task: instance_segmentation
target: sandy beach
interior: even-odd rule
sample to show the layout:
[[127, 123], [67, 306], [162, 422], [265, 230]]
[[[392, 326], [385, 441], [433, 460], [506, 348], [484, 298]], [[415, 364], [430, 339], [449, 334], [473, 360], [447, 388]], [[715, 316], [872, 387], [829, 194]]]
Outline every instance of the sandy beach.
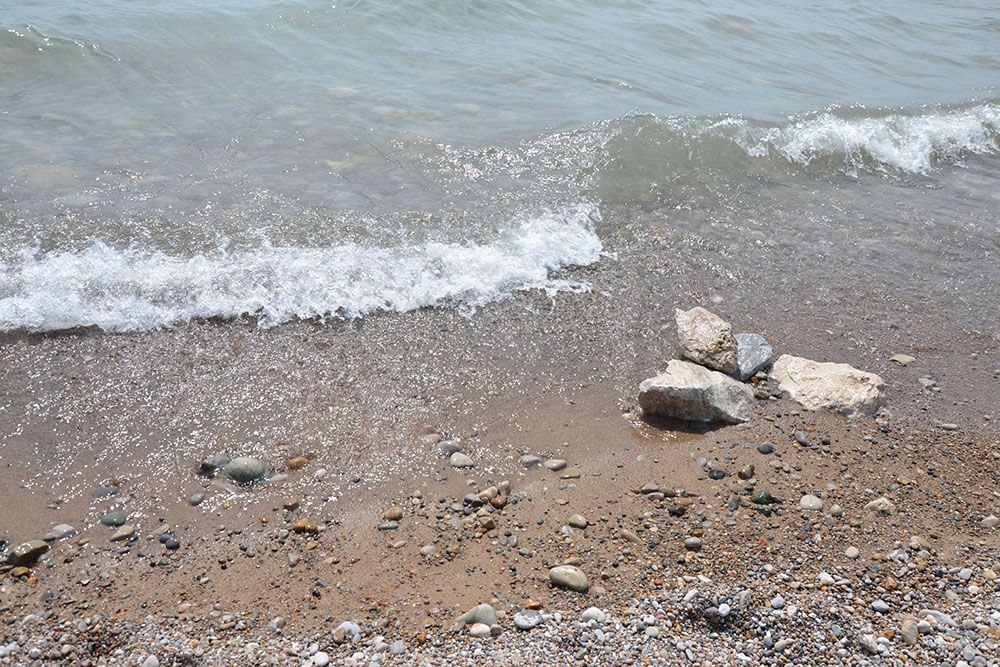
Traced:
[[[997, 579], [1000, 470], [997, 430], [1000, 353], [995, 237], [964, 237], [934, 205], [935, 192], [870, 182], [864, 198], [853, 188], [825, 187], [792, 204], [763, 188], [745, 195], [769, 220], [747, 220], [741, 205], [672, 211], [612, 212], [604, 218], [605, 260], [561, 275], [592, 287], [582, 294], [523, 293], [465, 314], [448, 308], [382, 314], [351, 322], [296, 322], [265, 329], [252, 322], [205, 322], [141, 333], [8, 334], [0, 347], [0, 486], [4, 491], [0, 536], [11, 549], [65, 523], [73, 530], [25, 568], [0, 567], [0, 662], [16, 665], [36, 660], [85, 665], [288, 664], [994, 664], [1000, 640]], [[767, 378], [757, 381], [751, 422], [718, 427], [642, 417], [636, 402], [637, 385], [678, 355], [673, 308], [708, 307], [741, 330], [763, 334], [779, 353], [850, 364], [885, 378], [885, 408], [876, 419], [805, 410]], [[221, 475], [199, 474], [199, 464], [220, 452], [262, 460], [267, 479], [244, 488]], [[495, 611], [493, 638], [477, 638], [458, 617], [480, 603]], [[590, 579], [585, 594], [552, 586], [549, 569], [569, 563]], [[750, 498], [764, 488], [779, 502], [761, 506]], [[471, 468], [451, 466], [455, 450], [471, 459]], [[868, 505], [881, 497], [893, 506], [884, 516]], [[799, 507], [805, 494], [820, 499], [820, 510]], [[815, 235], [815, 212], [822, 211], [826, 232]], [[101, 523], [121, 511], [124, 527]], [[906, 366], [889, 360], [898, 353], [914, 357]]]

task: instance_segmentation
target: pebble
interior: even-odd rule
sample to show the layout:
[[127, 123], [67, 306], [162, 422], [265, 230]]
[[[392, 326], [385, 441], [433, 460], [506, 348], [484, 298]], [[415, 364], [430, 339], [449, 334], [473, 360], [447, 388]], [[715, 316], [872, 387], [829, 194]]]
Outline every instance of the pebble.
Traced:
[[774, 453], [774, 447], [770, 442], [765, 442], [758, 445], [756, 449], [759, 453], [767, 455]]
[[567, 461], [562, 459], [550, 459], [543, 464], [545, 468], [551, 471], [559, 471], [567, 467]]
[[850, 546], [845, 549], [845, 556], [850, 559], [857, 559], [860, 555], [860, 551], [856, 547]]
[[492, 606], [486, 603], [482, 603], [470, 609], [459, 617], [456, 621], [457, 625], [483, 624], [488, 627], [498, 624], [498, 619], [497, 614]]
[[822, 500], [817, 496], [809, 494], [802, 497], [799, 504], [800, 508], [801, 509], [809, 511], [821, 511], [824, 505]]
[[599, 608], [591, 606], [584, 610], [581, 614], [581, 620], [585, 622], [590, 621], [595, 621], [602, 624], [606, 619], [606, 614]]
[[135, 534], [135, 527], [131, 525], [126, 524], [119, 527], [113, 534], [110, 539], [115, 542], [120, 541], [125, 541], [131, 539]]
[[398, 506], [393, 506], [388, 508], [383, 515], [383, 518], [388, 521], [400, 521], [403, 517], [403, 509]]
[[389, 655], [403, 655], [406, 651], [406, 646], [404, 640], [397, 640], [389, 644], [387, 648]]
[[491, 627], [483, 623], [475, 623], [470, 626], [468, 631], [471, 636], [478, 638], [487, 638], [491, 636]]
[[995, 515], [989, 515], [982, 520], [982, 525], [987, 528], [995, 528], [1000, 526], [1000, 518]]
[[449, 465], [454, 468], [461, 469], [467, 469], [475, 466], [475, 462], [467, 455], [461, 452], [454, 452], [449, 459]]
[[587, 519], [581, 515], [577, 514], [573, 514], [569, 519], [567, 523], [572, 527], [580, 529], [584, 529], [588, 527], [589, 524]]
[[228, 462], [223, 469], [223, 473], [232, 480], [238, 483], [245, 484], [251, 483], [263, 477], [266, 471], [264, 463], [258, 459], [250, 457], [238, 457]]
[[312, 663], [317, 667], [326, 667], [330, 662], [330, 658], [328, 654], [322, 651], [319, 651], [312, 655]]
[[590, 588], [589, 580], [585, 573], [577, 567], [570, 565], [562, 565], [550, 569], [549, 574], [550, 583], [559, 588], [568, 589], [580, 592], [585, 592]]
[[738, 478], [745, 481], [753, 478], [755, 473], [755, 466], [752, 464], [747, 464], [739, 469], [737, 474]]
[[103, 516], [100, 521], [104, 526], [115, 527], [121, 526], [126, 523], [127, 517], [122, 511], [112, 511]]
[[894, 362], [904, 367], [916, 361], [916, 357], [906, 354], [902, 353], [898, 353], [890, 357], [890, 361]]
[[150, 655], [142, 662], [142, 667], [159, 667], [160, 663], [158, 659], [155, 655]]
[[534, 628], [540, 624], [542, 620], [541, 614], [535, 610], [526, 609], [518, 611], [514, 615], [514, 623], [516, 628], [520, 630], [529, 630]]
[[686, 550], [693, 551], [698, 551], [702, 548], [702, 543], [701, 539], [695, 536], [685, 538], [683, 544]]
[[532, 455], [524, 455], [519, 458], [521, 464], [526, 468], [530, 469], [542, 463], [542, 459], [540, 457]]
[[357, 624], [351, 621], [344, 621], [334, 629], [334, 639], [336, 643], [341, 644], [348, 642], [354, 642], [359, 641], [361, 637], [360, 628]]
[[883, 496], [866, 504], [865, 509], [880, 516], [889, 516], [895, 514], [896, 510], [895, 504], [887, 498]]
[[50, 532], [53, 534], [56, 539], [63, 539], [75, 535], [77, 531], [74, 527], [68, 524], [58, 524], [52, 528]]
[[195, 506], [201, 505], [205, 498], [205, 494], [197, 493], [190, 496], [189, 501], [190, 505]]
[[880, 599], [876, 599], [870, 605], [873, 610], [879, 613], [886, 613], [889, 609], [889, 605], [884, 601]]
[[809, 441], [807, 437], [804, 432], [800, 431], [795, 431], [793, 435], [794, 438], [797, 443], [803, 446], [809, 446]]
[[771, 601], [771, 607], [776, 610], [782, 609], [785, 605], [785, 601], [783, 597], [778, 593]]

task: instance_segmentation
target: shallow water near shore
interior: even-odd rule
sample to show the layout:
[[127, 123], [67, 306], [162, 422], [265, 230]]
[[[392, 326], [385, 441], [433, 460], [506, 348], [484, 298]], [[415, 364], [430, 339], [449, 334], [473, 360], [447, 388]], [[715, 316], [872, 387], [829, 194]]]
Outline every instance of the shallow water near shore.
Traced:
[[[657, 210], [667, 226], [673, 209], [727, 210], [740, 193], [785, 187], [789, 194], [853, 183], [859, 196], [886, 180], [904, 197], [908, 188], [936, 188], [942, 207], [976, 210], [968, 220], [985, 246], [996, 243], [998, 207], [994, 186], [1000, 137], [999, 57], [995, 48], [1000, 32], [991, 3], [882, 3], [878, 7], [790, 8], [778, 3], [497, 3], [229, 2], [208, 6], [177, 0], [146, 8], [111, 1], [78, 5], [0, 3], [0, 111], [0, 330], [45, 332], [91, 326], [106, 331], [137, 331], [204, 319], [248, 319], [266, 326], [301, 318], [348, 318], [432, 306], [472, 309], [523, 288], [578, 292], [590, 285], [561, 277], [566, 268], [600, 263], [607, 236], [638, 214]], [[769, 211], [742, 204], [747, 219], [765, 219]], [[879, 186], [887, 208], [896, 195]], [[832, 232], [817, 223], [819, 241]]]

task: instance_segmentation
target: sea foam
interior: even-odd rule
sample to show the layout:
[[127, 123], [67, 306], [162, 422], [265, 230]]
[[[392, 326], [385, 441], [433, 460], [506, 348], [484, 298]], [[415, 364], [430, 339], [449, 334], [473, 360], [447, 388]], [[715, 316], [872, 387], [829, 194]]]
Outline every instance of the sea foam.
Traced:
[[800, 165], [807, 165], [819, 158], [829, 157], [844, 160], [849, 172], [856, 173], [867, 166], [921, 175], [932, 170], [936, 162], [957, 160], [968, 154], [989, 154], [1000, 150], [1000, 105], [982, 104], [967, 108], [928, 112], [914, 115], [896, 114], [867, 117], [845, 117], [826, 112], [793, 121], [786, 125], [764, 129], [747, 126], [736, 141], [753, 157], [778, 155]]
[[379, 311], [406, 311], [429, 306], [477, 307], [514, 291], [535, 288], [578, 291], [589, 288], [582, 282], [558, 279], [552, 273], [566, 267], [596, 263], [602, 255], [602, 244], [592, 225], [600, 216], [596, 204], [583, 203], [516, 221], [492, 243], [427, 243], [413, 246], [381, 247], [347, 244], [324, 247], [293, 247], [268, 245], [246, 250], [224, 250], [184, 257], [142, 248], [119, 249], [97, 239], [79, 252], [39, 252], [25, 248], [13, 260], [0, 264], [0, 330], [50, 331], [93, 326], [111, 332], [145, 330], [209, 318], [252, 318], [264, 326], [306, 318], [353, 318]]

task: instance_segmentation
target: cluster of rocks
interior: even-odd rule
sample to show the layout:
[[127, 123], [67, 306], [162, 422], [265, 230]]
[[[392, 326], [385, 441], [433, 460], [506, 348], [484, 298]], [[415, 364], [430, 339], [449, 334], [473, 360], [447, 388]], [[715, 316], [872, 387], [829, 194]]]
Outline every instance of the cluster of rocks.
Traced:
[[731, 324], [700, 306], [686, 311], [677, 309], [675, 313], [678, 339], [685, 360], [675, 359], [669, 361], [664, 372], [640, 383], [638, 400], [644, 414], [695, 422], [736, 424], [749, 421], [752, 417], [757, 395], [751, 386], [770, 378], [778, 382], [778, 390], [810, 410], [828, 409], [848, 415], [869, 414], [880, 406], [884, 384], [878, 375], [861, 371], [846, 364], [818, 362], [786, 354], [773, 361], [773, 348], [765, 338], [755, 333], [733, 334]]

